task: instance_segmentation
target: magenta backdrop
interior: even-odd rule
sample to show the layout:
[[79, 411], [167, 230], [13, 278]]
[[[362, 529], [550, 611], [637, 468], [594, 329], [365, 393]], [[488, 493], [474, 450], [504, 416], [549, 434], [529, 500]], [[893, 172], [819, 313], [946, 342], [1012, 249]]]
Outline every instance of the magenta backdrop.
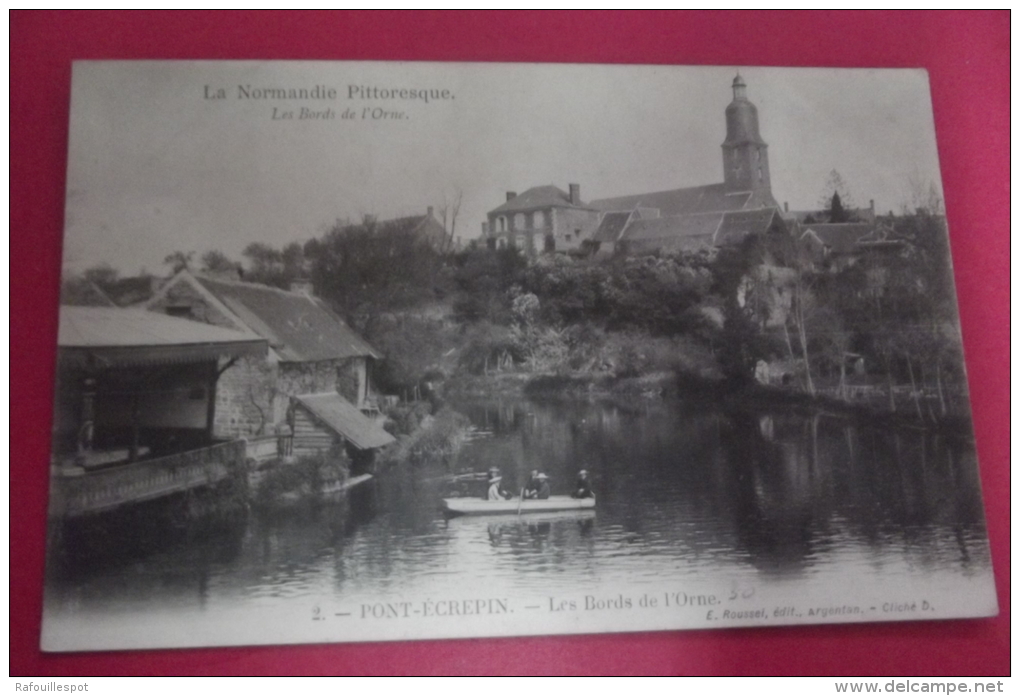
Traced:
[[[415, 13], [23, 12], [10, 13], [11, 281], [10, 671], [12, 675], [497, 673], [576, 674], [1009, 674], [1010, 573], [1009, 524], [1009, 260], [1010, 30], [1008, 13], [765, 12], [655, 13]], [[77, 59], [288, 59], [555, 62], [858, 67], [923, 67], [929, 71], [991, 544], [1001, 612], [997, 619], [979, 620], [558, 637], [46, 655], [39, 648], [52, 383], [54, 369], [71, 61]]]

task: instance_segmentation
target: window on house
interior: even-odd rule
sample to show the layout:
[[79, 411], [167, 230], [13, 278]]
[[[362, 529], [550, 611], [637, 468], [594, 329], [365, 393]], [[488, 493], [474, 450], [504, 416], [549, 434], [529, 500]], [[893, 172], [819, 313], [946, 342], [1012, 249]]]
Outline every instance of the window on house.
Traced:
[[758, 178], [759, 182], [763, 181], [763, 171], [761, 167], [759, 167], [758, 170]]
[[522, 235], [515, 235], [513, 238], [513, 244], [518, 248], [524, 248], [525, 244], [525, 237]]

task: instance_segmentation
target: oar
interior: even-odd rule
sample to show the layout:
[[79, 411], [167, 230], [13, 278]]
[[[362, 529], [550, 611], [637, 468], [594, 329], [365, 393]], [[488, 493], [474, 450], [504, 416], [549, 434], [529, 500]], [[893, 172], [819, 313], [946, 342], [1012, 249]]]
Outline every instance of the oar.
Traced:
[[525, 488], [522, 487], [517, 508], [517, 516], [519, 517], [521, 510]]

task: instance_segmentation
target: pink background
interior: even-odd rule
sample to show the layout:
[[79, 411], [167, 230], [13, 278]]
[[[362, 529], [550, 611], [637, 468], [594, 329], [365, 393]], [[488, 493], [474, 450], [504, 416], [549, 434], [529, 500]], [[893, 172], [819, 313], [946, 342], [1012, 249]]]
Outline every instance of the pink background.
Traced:
[[[11, 360], [10, 669], [11, 675], [480, 673], [847, 674], [1009, 675], [1009, 137], [1009, 13], [568, 13], [94, 13], [11, 12], [10, 16], [11, 220]], [[558, 62], [793, 66], [922, 67], [929, 71], [994, 565], [1001, 612], [996, 619], [981, 620], [558, 637], [50, 655], [39, 652], [52, 382], [54, 369], [71, 61], [77, 59], [282, 59]]]

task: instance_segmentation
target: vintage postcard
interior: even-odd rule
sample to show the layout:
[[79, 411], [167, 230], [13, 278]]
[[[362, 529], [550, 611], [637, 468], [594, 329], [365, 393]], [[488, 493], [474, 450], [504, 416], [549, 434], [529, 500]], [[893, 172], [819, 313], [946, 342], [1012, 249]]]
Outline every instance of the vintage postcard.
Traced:
[[644, 66], [176, 61], [79, 63], [74, 65], [42, 648], [61, 651], [636, 631], [992, 616], [997, 609], [972, 430], [927, 76], [923, 71]]

